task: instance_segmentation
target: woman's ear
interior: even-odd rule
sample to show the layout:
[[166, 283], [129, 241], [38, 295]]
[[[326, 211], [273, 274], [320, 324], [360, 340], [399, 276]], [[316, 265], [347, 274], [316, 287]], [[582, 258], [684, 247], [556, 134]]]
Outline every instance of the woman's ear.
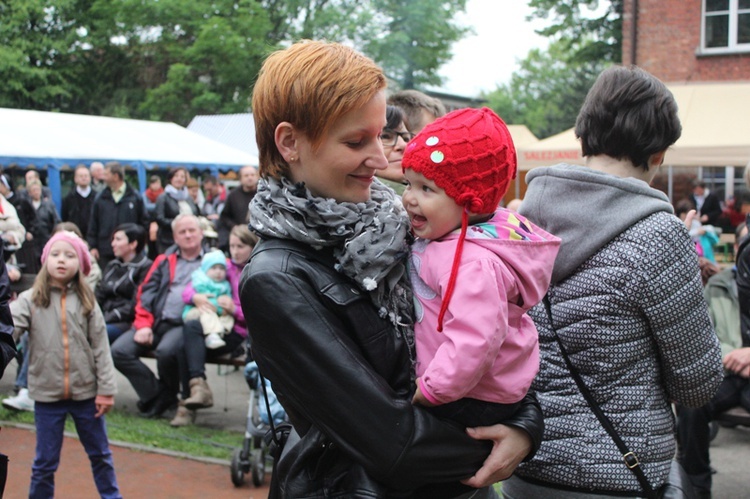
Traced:
[[297, 148], [297, 131], [291, 123], [287, 122], [282, 122], [275, 128], [275, 143], [278, 150], [281, 155], [288, 164], [293, 162], [298, 157]]
[[649, 169], [653, 168], [657, 168], [663, 164], [666, 154], [666, 150], [653, 154], [649, 159]]

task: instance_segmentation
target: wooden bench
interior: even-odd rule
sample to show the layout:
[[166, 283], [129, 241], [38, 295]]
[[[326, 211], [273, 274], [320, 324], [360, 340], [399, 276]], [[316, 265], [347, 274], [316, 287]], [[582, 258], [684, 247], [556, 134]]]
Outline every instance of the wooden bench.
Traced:
[[[230, 366], [236, 369], [243, 368], [246, 364], [247, 350], [244, 344], [242, 353], [233, 352], [236, 354], [235, 355], [227, 354], [214, 358], [207, 358], [206, 363], [210, 364]], [[32, 286], [36, 276], [35, 274], [24, 273], [19, 281], [9, 283], [11, 292], [20, 293], [28, 289]], [[150, 351], [143, 355], [143, 357], [148, 358], [155, 358], [154, 351]]]
[[718, 263], [733, 263], [735, 258], [734, 252], [735, 234], [730, 232], [731, 233], [721, 233], [719, 237], [719, 242], [714, 247], [716, 259]]
[[[240, 354], [232, 356], [232, 354], [228, 353], [218, 357], [209, 358], [207, 355], [206, 364], [214, 364], [220, 366], [228, 366], [236, 368], [234, 369], [244, 368], [247, 362], [246, 358], [247, 356], [246, 351], [243, 347], [243, 352]], [[154, 351], [152, 350], [142, 355], [141, 357], [155, 359], [156, 357]]]
[[735, 407], [718, 415], [714, 420], [723, 426], [735, 426], [739, 425], [744, 426], [750, 426], [750, 413], [741, 407]]

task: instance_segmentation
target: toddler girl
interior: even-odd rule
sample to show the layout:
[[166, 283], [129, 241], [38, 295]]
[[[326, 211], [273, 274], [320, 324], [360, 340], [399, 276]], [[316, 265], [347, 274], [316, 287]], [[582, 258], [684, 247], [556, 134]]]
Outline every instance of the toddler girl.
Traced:
[[528, 390], [539, 366], [537, 330], [526, 312], [541, 300], [549, 286], [553, 264], [561, 241], [511, 211], [497, 207], [516, 173], [516, 154], [510, 134], [503, 121], [488, 108], [455, 110], [427, 126], [408, 144], [402, 162], [408, 184], [402, 198], [417, 239], [412, 247], [410, 266], [416, 311], [417, 385], [414, 403], [434, 408], [435, 413], [470, 427], [496, 424], [512, 415]]
[[33, 464], [29, 497], [54, 497], [54, 475], [59, 463], [65, 421], [68, 414], [72, 416], [81, 442], [89, 457], [97, 489], [102, 498], [121, 498], [117, 482], [103, 415], [113, 407], [116, 390], [114, 365], [111, 357], [104, 319], [93, 292], [85, 280], [91, 269], [91, 261], [86, 243], [72, 232], [60, 231], [53, 235], [43, 248], [41, 258], [42, 267], [31, 289], [23, 292], [11, 305], [14, 324], [14, 337], [29, 330], [29, 363], [28, 386], [30, 397], [35, 401], [36, 455]]

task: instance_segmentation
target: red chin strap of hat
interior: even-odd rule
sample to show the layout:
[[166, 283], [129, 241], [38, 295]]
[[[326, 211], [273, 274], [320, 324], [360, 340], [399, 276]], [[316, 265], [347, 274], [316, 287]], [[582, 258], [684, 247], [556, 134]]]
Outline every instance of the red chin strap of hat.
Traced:
[[446, 312], [454, 290], [461, 259], [464, 243], [468, 228], [469, 209], [465, 208], [462, 213], [461, 230], [454, 256], [451, 272], [447, 288], [444, 294], [438, 318], [437, 332], [443, 332], [443, 319]]

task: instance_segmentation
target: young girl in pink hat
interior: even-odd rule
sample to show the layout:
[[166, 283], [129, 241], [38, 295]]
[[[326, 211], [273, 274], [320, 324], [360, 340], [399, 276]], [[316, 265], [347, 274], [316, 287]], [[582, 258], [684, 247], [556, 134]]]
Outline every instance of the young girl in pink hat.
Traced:
[[549, 286], [552, 268], [560, 243], [558, 238], [535, 226], [519, 215], [498, 206], [516, 172], [516, 153], [510, 134], [504, 122], [488, 108], [455, 110], [425, 127], [407, 146], [402, 162], [408, 185], [402, 197], [416, 240], [412, 247], [410, 267], [416, 310], [417, 387], [413, 402], [432, 408], [436, 414], [470, 427], [495, 424], [510, 418], [526, 394], [539, 367], [538, 336], [534, 324], [526, 312], [541, 300]]
[[33, 463], [29, 497], [54, 497], [54, 475], [59, 463], [65, 421], [69, 413], [77, 428], [80, 440], [89, 457], [96, 486], [102, 498], [121, 498], [117, 482], [103, 415], [113, 407], [116, 389], [114, 365], [111, 357], [104, 319], [93, 292], [84, 279], [91, 269], [91, 261], [86, 243], [72, 232], [62, 231], [52, 236], [43, 249], [41, 259], [42, 267], [31, 289], [22, 293], [11, 305], [15, 337], [29, 330], [29, 364], [28, 387], [31, 398], [35, 401], [36, 455]]

